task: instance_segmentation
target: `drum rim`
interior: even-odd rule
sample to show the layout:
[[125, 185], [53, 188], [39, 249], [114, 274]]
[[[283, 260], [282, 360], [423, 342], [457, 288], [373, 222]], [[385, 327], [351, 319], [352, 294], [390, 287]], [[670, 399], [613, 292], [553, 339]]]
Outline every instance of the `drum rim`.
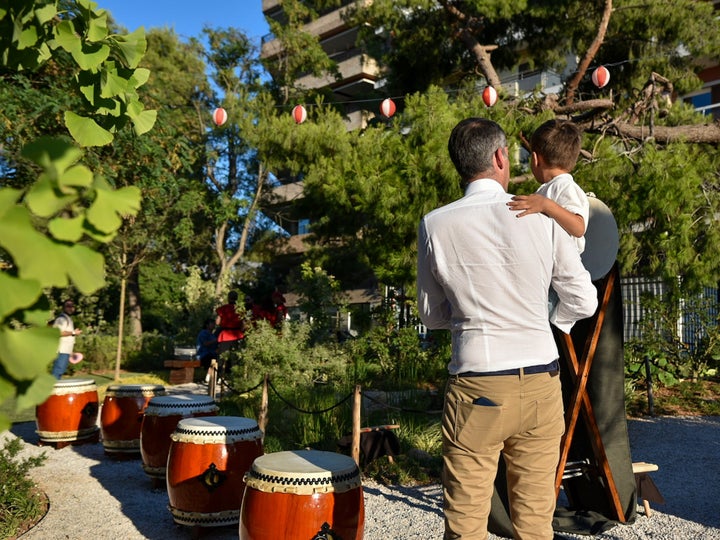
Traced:
[[[278, 452], [263, 455], [255, 459], [245, 477], [246, 485], [263, 491], [302, 494], [311, 494], [321, 492], [336, 492], [341, 493], [361, 486], [360, 469], [353, 459], [346, 455], [332, 452], [299, 450]], [[282, 459], [285, 464], [288, 460], [297, 461], [308, 457], [313, 457], [312, 462], [307, 461], [311, 466], [316, 467], [316, 471], [302, 471], [274, 470], [264, 463]], [[323, 469], [316, 463], [324, 459], [335, 461], [331, 465], [348, 465], [336, 470]]]

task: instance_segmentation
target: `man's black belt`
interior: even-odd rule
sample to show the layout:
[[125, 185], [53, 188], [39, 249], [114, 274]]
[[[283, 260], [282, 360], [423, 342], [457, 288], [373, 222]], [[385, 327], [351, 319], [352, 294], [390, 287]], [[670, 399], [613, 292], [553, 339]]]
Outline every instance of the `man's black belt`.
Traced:
[[484, 372], [469, 371], [460, 373], [454, 376], [457, 377], [471, 377], [494, 376], [502, 376], [526, 374], [524, 375], [550, 372], [552, 376], [559, 372], [559, 364], [557, 359], [552, 362], [544, 365], [536, 365], [520, 368], [516, 368], [496, 371]]

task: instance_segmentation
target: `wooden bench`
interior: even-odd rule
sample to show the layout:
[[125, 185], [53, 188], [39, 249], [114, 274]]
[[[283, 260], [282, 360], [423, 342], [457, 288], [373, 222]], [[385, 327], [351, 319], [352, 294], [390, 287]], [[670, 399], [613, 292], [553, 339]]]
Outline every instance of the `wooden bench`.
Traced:
[[168, 360], [164, 361], [164, 367], [171, 367], [169, 381], [171, 385], [190, 383], [194, 381], [194, 369], [201, 366], [201, 361], [185, 360]]
[[651, 510], [649, 501], [651, 501], [663, 504], [665, 502], [657, 487], [652, 480], [648, 473], [659, 470], [658, 465], [644, 462], [634, 462], [632, 465], [636, 483], [636, 490], [637, 498], [642, 500], [645, 514], [648, 518], [651, 514]]

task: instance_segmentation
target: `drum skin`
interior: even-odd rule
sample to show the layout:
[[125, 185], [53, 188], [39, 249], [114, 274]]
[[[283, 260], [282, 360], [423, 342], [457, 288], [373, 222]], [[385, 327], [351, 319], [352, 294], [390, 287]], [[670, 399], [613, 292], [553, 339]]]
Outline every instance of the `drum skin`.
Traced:
[[242, 499], [245, 487], [244, 476], [255, 459], [263, 454], [262, 433], [256, 421], [244, 417], [218, 416], [202, 418], [192, 418], [180, 420], [172, 436], [167, 465], [167, 490], [170, 510], [176, 523], [184, 525], [206, 527], [238, 524]]
[[165, 395], [165, 388], [161, 385], [109, 385], [106, 391], [100, 414], [102, 442], [104, 447], [105, 453], [112, 457], [140, 457], [140, 440], [141, 428], [144, 412], [152, 397]]
[[151, 398], [145, 411], [141, 427], [140, 446], [143, 469], [150, 478], [165, 480], [167, 460], [171, 442], [170, 437], [181, 419], [194, 417], [217, 416], [218, 408], [213, 399], [208, 396], [192, 395], [174, 395], [172, 396], [160, 396]]
[[56, 382], [50, 395], [45, 402], [36, 407], [36, 418], [37, 432], [41, 442], [49, 443], [74, 442], [93, 438], [98, 432], [97, 420], [99, 407], [97, 387], [93, 379], [64, 379]]
[[364, 502], [359, 470], [352, 459], [344, 455], [318, 451], [289, 451], [270, 454], [257, 458], [246, 476], [246, 487], [241, 510], [239, 537], [243, 540], [268, 540], [281, 538], [285, 540], [306, 540], [318, 538], [336, 538], [344, 540], [362, 540], [364, 528]]

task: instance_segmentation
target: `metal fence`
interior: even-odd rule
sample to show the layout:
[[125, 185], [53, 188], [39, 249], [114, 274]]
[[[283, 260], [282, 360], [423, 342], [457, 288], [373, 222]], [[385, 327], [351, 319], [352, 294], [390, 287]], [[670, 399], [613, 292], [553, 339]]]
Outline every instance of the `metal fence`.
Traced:
[[[656, 296], [662, 296], [666, 291], [666, 286], [660, 279], [641, 277], [626, 277], [621, 279], [621, 290], [623, 306], [624, 332], [624, 340], [641, 337], [640, 322], [646, 314], [646, 309], [642, 306], [641, 298], [644, 293], [650, 293]], [[681, 308], [682, 315], [677, 320], [677, 330], [678, 336], [682, 336], [682, 341], [692, 347], [702, 333], [701, 323], [694, 312], [683, 312]], [[706, 287], [692, 300], [702, 301], [708, 311], [708, 315], [714, 320], [717, 320], [720, 295], [718, 288]]]

